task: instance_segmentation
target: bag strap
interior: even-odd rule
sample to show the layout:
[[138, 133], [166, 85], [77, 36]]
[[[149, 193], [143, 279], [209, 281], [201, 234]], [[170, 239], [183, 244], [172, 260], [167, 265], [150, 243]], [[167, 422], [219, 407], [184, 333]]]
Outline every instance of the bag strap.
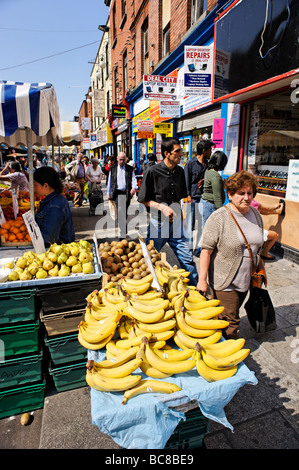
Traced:
[[254, 265], [253, 256], [251, 248], [245, 236], [245, 235], [237, 221], [232, 212], [226, 205], [225, 207], [233, 219], [240, 231], [243, 237], [247, 248], [250, 255], [251, 261], [251, 270], [252, 274], [253, 274], [255, 270]]

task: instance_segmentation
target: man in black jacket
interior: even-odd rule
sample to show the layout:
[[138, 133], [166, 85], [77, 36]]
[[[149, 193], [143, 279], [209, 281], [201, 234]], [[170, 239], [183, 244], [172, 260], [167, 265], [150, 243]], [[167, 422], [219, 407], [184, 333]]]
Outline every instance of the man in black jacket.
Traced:
[[132, 197], [138, 188], [138, 186], [134, 170], [131, 165], [126, 164], [126, 155], [124, 152], [120, 152], [117, 157], [117, 164], [112, 166], [109, 173], [107, 188], [107, 192], [108, 200], [114, 200], [116, 205], [118, 216], [118, 223], [120, 230], [120, 238], [125, 238], [127, 229], [126, 224], [128, 207], [129, 207]]

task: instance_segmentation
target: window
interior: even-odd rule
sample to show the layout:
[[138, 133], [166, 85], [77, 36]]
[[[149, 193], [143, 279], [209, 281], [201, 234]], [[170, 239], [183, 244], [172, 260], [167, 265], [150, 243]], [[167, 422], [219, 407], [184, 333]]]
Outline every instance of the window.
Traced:
[[105, 54], [106, 70], [106, 78], [108, 78], [109, 74], [109, 46], [108, 41], [105, 47]]
[[110, 110], [110, 95], [109, 91], [107, 91], [106, 98], [106, 113], [108, 117]]
[[118, 74], [118, 70], [117, 66], [114, 70], [114, 81], [115, 97], [115, 103], [117, 104], [119, 100], [119, 87]]
[[128, 79], [127, 56], [127, 51], [125, 51], [123, 55], [123, 87], [124, 95], [125, 97], [125, 93], [128, 87]]
[[196, 23], [196, 22], [200, 17], [207, 9], [208, 0], [192, 0], [191, 5], [191, 26]]
[[142, 49], [143, 69], [143, 74], [145, 74], [149, 72], [149, 59], [148, 40], [148, 19], [146, 19], [143, 24], [142, 27]]
[[112, 35], [113, 39], [112, 48], [114, 48], [116, 44], [117, 40], [116, 23], [116, 4], [114, 4], [113, 7], [113, 12], [112, 16], [113, 20], [112, 27]]
[[170, 23], [168, 23], [166, 27], [163, 30], [163, 57], [167, 55], [170, 51]]

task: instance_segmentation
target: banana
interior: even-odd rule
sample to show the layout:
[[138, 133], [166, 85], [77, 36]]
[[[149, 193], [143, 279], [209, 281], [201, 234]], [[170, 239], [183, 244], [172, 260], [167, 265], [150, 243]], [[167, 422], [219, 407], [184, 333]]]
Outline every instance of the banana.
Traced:
[[93, 316], [91, 312], [91, 308], [86, 307], [86, 310], [84, 316], [84, 321], [87, 323], [94, 324], [98, 324], [98, 320]]
[[150, 288], [151, 284], [152, 283], [147, 282], [140, 285], [132, 285], [128, 284], [124, 279], [121, 285], [123, 289], [129, 294], [144, 294]]
[[[142, 286], [146, 283], [150, 283], [151, 284], [153, 280], [153, 278], [152, 274], [148, 274], [148, 275], [142, 278], [143, 279], [138, 279], [126, 278], [124, 282], [128, 285], [133, 286]], [[122, 281], [120, 285], [124, 284], [123, 283]], [[122, 279], [124, 279], [123, 277]]]
[[157, 341], [153, 341], [151, 337], [150, 339], [150, 345], [153, 349], [157, 350], [162, 348], [165, 347], [166, 343], [166, 341], [162, 340]]
[[[169, 289], [169, 293], [174, 292], [178, 292], [178, 283], [180, 279], [179, 276], [175, 276], [173, 277], [169, 277], [168, 285]], [[169, 295], [168, 293], [168, 297], [169, 299]]]
[[169, 349], [161, 349], [154, 352], [161, 358], [165, 359], [169, 361], [175, 361], [184, 360], [188, 359], [193, 355], [194, 351], [193, 349], [178, 350], [178, 349], [171, 348]]
[[208, 353], [211, 354], [216, 357], [222, 357], [230, 355], [238, 351], [244, 347], [245, 343], [245, 339], [243, 338], [240, 338], [236, 339], [231, 339], [224, 341], [211, 345], [207, 345], [202, 348]]
[[195, 302], [205, 302], [206, 300], [206, 299], [199, 291], [195, 290], [188, 290], [189, 295], [188, 298], [190, 301]]
[[151, 333], [144, 333], [143, 335], [139, 335], [134, 338], [123, 340], [118, 340], [115, 342], [115, 346], [118, 348], [123, 349], [128, 349], [131, 347], [133, 347], [141, 344], [142, 340], [143, 337], [147, 337], [150, 340], [152, 336]]
[[106, 291], [103, 296], [102, 299], [102, 303], [107, 306], [109, 306], [112, 304], [119, 304], [124, 302], [125, 298], [125, 296], [121, 294], [122, 295], [119, 295], [113, 294], [108, 291]]
[[93, 291], [89, 294], [88, 295], [86, 298], [87, 303], [90, 302], [92, 301], [90, 300], [94, 299], [92, 298], [98, 294], [98, 290], [95, 290]]
[[[109, 359], [104, 360], [97, 363], [98, 368], [112, 368], [117, 367], [136, 357], [137, 351], [138, 353], [139, 347], [137, 346], [133, 347], [128, 350], [122, 350], [122, 352], [116, 356], [112, 357]], [[107, 350], [106, 352], [106, 357], [107, 355]]]
[[[166, 341], [172, 337], [174, 335], [175, 331], [173, 330], [169, 330], [165, 331], [152, 333], [151, 340], [153, 342], [162, 341]], [[148, 332], [139, 328], [138, 326], [135, 327], [136, 333], [139, 336], [145, 335]]]
[[184, 308], [185, 313], [192, 316], [202, 320], [209, 320], [213, 318], [217, 317], [224, 311], [224, 307], [216, 306], [214, 307], [209, 307], [199, 310], [187, 310]]
[[181, 311], [176, 314], [177, 323], [179, 328], [179, 329], [183, 331], [186, 334], [192, 337], [199, 338], [204, 338], [213, 334], [216, 330], [216, 328], [212, 329], [212, 327], [209, 329], [201, 329], [194, 327], [188, 326], [190, 325], [186, 323], [184, 315]]
[[108, 352], [114, 356], [118, 356], [117, 355], [124, 352], [124, 349], [122, 349], [118, 347], [116, 347], [116, 340], [111, 340], [107, 343], [106, 348], [106, 353]]
[[167, 374], [176, 374], [185, 372], [190, 370], [194, 368], [195, 364], [195, 360], [192, 359], [176, 361], [169, 361], [165, 359], [159, 357], [153, 349], [152, 349], [147, 341], [145, 341], [146, 345], [145, 353], [147, 361], [155, 368]]
[[163, 272], [161, 268], [162, 267], [158, 265], [155, 269], [156, 274], [159, 284], [163, 287], [167, 285], [168, 285], [168, 278]]
[[169, 269], [164, 266], [161, 266], [161, 269], [163, 273], [165, 276], [170, 278], [171, 277], [178, 276], [178, 277], [182, 276], [187, 277], [190, 275], [190, 272], [186, 271], [183, 268]]
[[79, 330], [85, 340], [91, 343], [96, 343], [100, 341], [109, 335], [114, 329], [114, 332], [123, 314], [121, 310], [121, 312], [117, 312], [106, 318], [95, 323], [87, 323], [82, 321], [79, 325]]
[[178, 292], [179, 291], [187, 291], [188, 289], [187, 283], [189, 282], [189, 279], [187, 278], [182, 277], [184, 276], [180, 276], [179, 281], [177, 285]]
[[194, 338], [184, 333], [182, 330], [178, 329], [173, 337], [173, 338], [177, 345], [180, 347], [177, 343], [177, 340], [188, 348], [191, 349], [195, 349], [195, 345], [198, 341], [203, 347], [208, 344], [213, 344], [218, 342], [222, 336], [222, 331], [220, 330], [216, 330], [216, 332], [208, 337], [199, 339], [200, 338]]
[[78, 340], [79, 342], [84, 348], [92, 350], [98, 350], [104, 348], [114, 336], [114, 333], [113, 333], [109, 336], [103, 340], [97, 343], [90, 343], [84, 340], [79, 330], [78, 336]]
[[165, 312], [164, 309], [160, 309], [151, 313], [145, 313], [139, 310], [138, 310], [131, 305], [128, 305], [125, 311], [136, 320], [141, 322], [144, 323], [155, 323], [159, 321], [163, 318]]
[[179, 312], [182, 307], [183, 307], [185, 298], [185, 293], [184, 291], [182, 292], [172, 300], [172, 305], [175, 312], [175, 313]]
[[132, 294], [131, 298], [133, 301], [138, 300], [136, 301], [141, 300], [145, 301], [150, 300], [161, 298], [163, 294], [161, 292], [154, 289], [152, 289], [147, 292], [143, 294]]
[[125, 327], [125, 323], [127, 323], [124, 321], [122, 322], [118, 325], [118, 331], [119, 335], [122, 340], [124, 339], [128, 339], [129, 338], [129, 334], [126, 329]]
[[221, 303], [220, 302], [218, 299], [214, 299], [208, 300], [201, 302], [194, 302], [191, 300], [186, 296], [184, 300], [184, 307], [188, 310], [192, 311], [193, 310], [200, 310], [209, 307], [213, 306], [217, 306]]
[[212, 319], [208, 320], [204, 320], [196, 318], [196, 316], [188, 315], [184, 315], [185, 322], [190, 326], [194, 328], [203, 329], [223, 329], [229, 326], [229, 322], [224, 320]]
[[135, 308], [145, 313], [151, 313], [154, 311], [161, 309], [161, 308], [165, 310], [169, 307], [169, 300], [160, 298], [158, 299], [157, 299], [142, 301], [141, 300], [133, 301], [128, 302]]
[[128, 400], [138, 395], [146, 393], [161, 393], [168, 394], [176, 392], [182, 390], [179, 386], [175, 384], [158, 380], [145, 379], [140, 381], [138, 385], [134, 387], [129, 390], [125, 390], [124, 397], [122, 404], [126, 404]]
[[173, 309], [169, 309], [165, 311], [164, 315], [160, 321], [160, 322], [165, 321], [167, 321], [173, 318], [175, 314], [174, 310]]
[[178, 336], [177, 331], [176, 331], [173, 337], [173, 339], [176, 345], [182, 350], [189, 350], [190, 348], [180, 341], [179, 337]]
[[211, 368], [217, 370], [222, 370], [230, 368], [238, 364], [246, 359], [250, 352], [250, 349], [244, 349], [244, 348], [228, 356], [220, 357], [213, 356], [211, 352], [206, 352], [203, 348], [202, 353], [202, 357], [205, 363]]
[[204, 361], [200, 352], [196, 351], [195, 355], [196, 361], [196, 367], [199, 375], [203, 378], [209, 382], [213, 382], [226, 379], [227, 378], [232, 377], [237, 372], [238, 366], [234, 366], [229, 369], [225, 370], [215, 370], [209, 367]]
[[170, 319], [170, 320], [158, 322], [153, 324], [150, 324], [141, 322], [137, 322], [136, 326], [146, 332], [155, 333], [159, 332], [163, 332], [172, 329], [176, 324], [176, 320], [174, 319]]
[[155, 368], [145, 359], [146, 360], [143, 360], [141, 366], [140, 364], [140, 369], [141, 369], [143, 373], [152, 378], [158, 379], [162, 379], [166, 378], [171, 377], [172, 374], [170, 374], [164, 373]]
[[87, 370], [86, 377], [86, 381], [89, 386], [97, 390], [101, 391], [105, 391], [114, 392], [127, 390], [133, 387], [138, 384], [141, 380], [141, 375], [134, 375], [134, 374], [121, 378], [111, 378], [105, 377], [98, 373], [96, 373], [92, 368], [92, 371]]
[[93, 367], [95, 371], [95, 372], [100, 373], [101, 376], [111, 378], [120, 378], [125, 377], [129, 375], [141, 366], [142, 360], [141, 358], [136, 358], [135, 356], [135, 358], [128, 361], [118, 366], [117, 366], [110, 368], [102, 368], [97, 364], [99, 363], [94, 363]]

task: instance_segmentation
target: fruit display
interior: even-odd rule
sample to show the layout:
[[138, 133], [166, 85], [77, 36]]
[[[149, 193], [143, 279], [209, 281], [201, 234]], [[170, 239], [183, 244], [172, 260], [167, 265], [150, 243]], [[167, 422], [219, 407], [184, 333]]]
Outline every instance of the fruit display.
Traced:
[[[142, 249], [140, 244], [133, 241], [128, 241], [124, 239], [118, 242], [116, 241], [100, 243], [98, 247], [100, 255], [103, 271], [107, 276], [107, 280], [116, 282], [123, 277], [137, 279], [141, 279], [149, 274], [149, 270], [144, 258]], [[161, 255], [155, 249], [151, 241], [148, 246], [149, 254], [150, 254], [153, 266], [155, 266], [161, 259]]]
[[67, 244], [52, 244], [50, 248], [44, 253], [38, 255], [32, 251], [27, 251], [20, 257], [16, 260], [14, 260], [4, 266], [11, 269], [7, 281], [14, 281], [21, 280], [25, 281], [35, 279], [44, 279], [48, 277], [66, 277], [72, 274], [94, 274], [92, 245], [87, 240], [81, 240], [78, 242], [74, 242]]
[[26, 226], [22, 217], [20, 215], [15, 219], [8, 220], [2, 224], [0, 231], [1, 238], [7, 242], [17, 243], [22, 242], [30, 242], [31, 239]]
[[[239, 365], [250, 353], [249, 349], [244, 348], [245, 340], [241, 338], [222, 341], [222, 330], [228, 326], [228, 322], [217, 317], [224, 309], [220, 305], [219, 300], [209, 300], [203, 296], [193, 287], [189, 285], [189, 273], [183, 269], [171, 269], [158, 262], [154, 268], [159, 282], [163, 289], [159, 291], [151, 287], [153, 278], [150, 273], [140, 279], [124, 276], [116, 281], [110, 281], [99, 291], [93, 291], [87, 297], [87, 303], [84, 320], [79, 326], [78, 340], [86, 349], [95, 350], [106, 349], [106, 359], [99, 362], [92, 362], [86, 373], [86, 381], [89, 386], [101, 391], [124, 391], [123, 404], [135, 396], [145, 393], [172, 393], [181, 389], [174, 384], [167, 381], [167, 378], [194, 370], [208, 383], [226, 379], [236, 374]], [[149, 378], [142, 378], [140, 371]]]
[[[12, 202], [12, 191], [7, 189], [0, 192], [0, 204], [2, 208], [6, 221], [14, 220], [14, 214]], [[18, 194], [18, 201], [19, 211], [17, 216], [21, 216], [24, 213], [30, 210], [30, 196], [28, 191], [21, 190]], [[39, 198], [35, 196], [35, 207], [39, 206]]]

